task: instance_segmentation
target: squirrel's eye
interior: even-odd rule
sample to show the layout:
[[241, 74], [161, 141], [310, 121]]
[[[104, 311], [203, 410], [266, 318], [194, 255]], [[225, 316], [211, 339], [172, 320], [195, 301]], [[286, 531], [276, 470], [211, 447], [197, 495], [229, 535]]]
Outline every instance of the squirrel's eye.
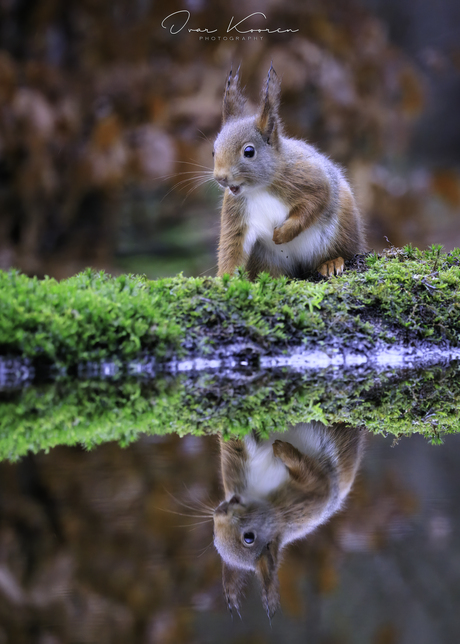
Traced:
[[248, 545], [252, 545], [253, 544], [255, 540], [255, 536], [253, 532], [248, 532], [244, 533], [243, 538], [244, 542]]
[[213, 149], [212, 151], [212, 157], [216, 156], [215, 155], [215, 151]]
[[249, 145], [245, 147], [243, 153], [244, 157], [249, 158], [250, 158], [254, 157], [255, 153], [255, 148], [251, 145]]

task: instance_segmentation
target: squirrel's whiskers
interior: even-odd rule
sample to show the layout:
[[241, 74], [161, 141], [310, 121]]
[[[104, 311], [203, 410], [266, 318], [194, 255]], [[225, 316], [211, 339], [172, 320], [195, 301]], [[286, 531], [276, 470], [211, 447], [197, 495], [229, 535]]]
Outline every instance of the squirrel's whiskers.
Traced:
[[195, 190], [205, 184], [214, 181], [213, 171], [209, 167], [190, 161], [178, 161], [177, 163], [185, 164], [199, 168], [199, 170], [191, 170], [174, 173], [158, 177], [156, 179], [167, 180], [186, 175], [191, 175], [193, 176], [188, 176], [175, 183], [167, 193], [163, 196], [162, 201], [167, 197], [175, 190], [179, 189], [180, 190], [189, 188], [182, 203], [184, 203], [188, 196]]
[[[169, 196], [174, 190], [185, 188], [190, 188], [187, 192], [182, 203], [184, 203], [188, 196], [195, 190], [203, 185], [214, 181], [213, 176], [204, 176], [201, 174], [197, 174], [199, 175], [193, 177], [189, 177], [178, 182], [174, 184], [170, 190], [163, 196], [162, 200]], [[178, 176], [184, 173], [178, 173], [177, 177]]]

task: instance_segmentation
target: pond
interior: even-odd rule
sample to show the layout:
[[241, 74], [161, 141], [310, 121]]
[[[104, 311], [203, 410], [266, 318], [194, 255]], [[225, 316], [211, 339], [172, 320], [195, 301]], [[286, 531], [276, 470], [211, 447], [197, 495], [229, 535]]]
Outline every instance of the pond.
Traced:
[[[114, 360], [81, 364], [73, 376], [52, 368], [37, 370], [25, 359], [0, 360], [1, 411], [4, 426], [0, 471], [0, 643], [154, 643], [273, 642], [419, 644], [457, 641], [460, 628], [456, 599], [460, 592], [459, 479], [460, 436], [444, 434], [458, 430], [459, 363], [443, 354], [426, 367], [395, 353], [378, 371], [365, 364], [305, 364], [296, 354], [271, 363], [251, 360], [250, 354], [242, 354], [231, 363], [176, 362], [160, 368], [146, 358], [124, 364]], [[217, 434], [233, 433], [220, 447]], [[235, 432], [247, 432], [246, 438], [236, 441]], [[254, 499], [263, 499], [262, 509], [254, 507]], [[422, 435], [403, 436], [414, 429]]]

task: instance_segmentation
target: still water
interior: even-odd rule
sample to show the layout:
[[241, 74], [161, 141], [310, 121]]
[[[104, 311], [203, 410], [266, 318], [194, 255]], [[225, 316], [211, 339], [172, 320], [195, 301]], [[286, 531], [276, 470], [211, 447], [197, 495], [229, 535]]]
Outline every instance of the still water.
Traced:
[[[0, 408], [17, 437], [5, 448], [17, 459], [26, 436], [32, 445], [54, 435], [55, 443], [84, 442], [84, 433], [70, 434], [82, 427], [98, 428], [100, 443], [89, 451], [79, 444], [30, 453], [11, 463], [6, 458], [0, 463], [0, 643], [70, 644], [140, 643], [140, 644], [308, 642], [309, 644], [434, 644], [460, 641], [460, 435], [444, 435], [444, 445], [431, 445], [425, 436], [400, 436], [394, 440], [391, 423], [398, 423], [398, 434], [404, 429], [404, 416], [417, 419], [419, 431], [430, 433], [451, 422], [458, 405], [458, 364], [433, 365], [431, 371], [393, 371], [373, 375], [355, 367], [345, 374], [331, 371], [230, 371], [225, 374], [155, 375], [144, 372], [137, 379], [116, 379], [114, 370], [87, 365], [73, 380], [60, 380], [57, 373], [39, 382], [24, 369], [4, 365]], [[245, 427], [246, 439], [220, 441], [219, 433]], [[110, 435], [107, 423], [133, 425]], [[110, 410], [109, 416], [98, 415], [101, 407]], [[379, 435], [366, 430], [366, 420]], [[122, 448], [112, 437], [130, 444]]]

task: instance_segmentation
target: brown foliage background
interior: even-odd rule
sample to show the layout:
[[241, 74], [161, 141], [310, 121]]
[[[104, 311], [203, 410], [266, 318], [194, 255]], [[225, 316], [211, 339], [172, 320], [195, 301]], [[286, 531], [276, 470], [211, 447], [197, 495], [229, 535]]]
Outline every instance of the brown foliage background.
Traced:
[[[211, 141], [219, 129], [222, 89], [231, 64], [242, 63], [243, 81], [254, 103], [271, 60], [282, 78], [282, 114], [288, 134], [306, 138], [347, 168], [368, 223], [370, 247], [382, 248], [386, 235], [393, 244], [444, 242], [448, 247], [460, 243], [455, 227], [460, 205], [460, 184], [456, 167], [429, 167], [409, 163], [408, 152], [412, 125], [425, 109], [429, 80], [420, 65], [389, 42], [385, 24], [352, 1], [268, 1], [263, 8], [266, 20], [258, 14], [244, 22], [244, 28], [298, 29], [298, 33], [253, 34], [251, 40], [203, 41], [198, 33], [187, 33], [188, 27], [215, 29], [224, 37], [232, 15], [236, 20], [262, 10], [259, 2], [245, 3], [203, 0], [171, 2], [13, 0], [0, 6], [0, 267], [16, 266], [31, 274], [68, 276], [88, 265], [119, 271], [145, 272], [152, 277], [184, 270], [185, 274], [214, 273], [219, 194], [215, 188], [201, 189], [186, 180], [199, 164], [211, 168]], [[190, 9], [190, 22], [180, 33], [172, 34], [160, 25], [167, 15]], [[441, 64], [431, 56], [431, 67]]]

